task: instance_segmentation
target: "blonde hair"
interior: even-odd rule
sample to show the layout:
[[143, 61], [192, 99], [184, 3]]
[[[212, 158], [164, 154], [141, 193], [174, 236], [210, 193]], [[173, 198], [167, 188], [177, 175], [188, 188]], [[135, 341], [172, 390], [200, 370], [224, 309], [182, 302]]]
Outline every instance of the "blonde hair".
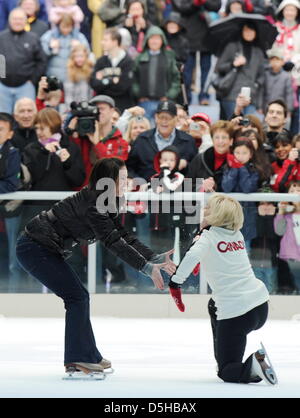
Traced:
[[[53, 0], [53, 5], [56, 6], [60, 7], [60, 0]], [[69, 0], [69, 5], [75, 5], [77, 2], [77, 0]]]
[[133, 142], [133, 140], [131, 136], [132, 127], [134, 123], [143, 123], [146, 127], [145, 131], [151, 129], [151, 126], [150, 122], [147, 118], [143, 116], [141, 116], [135, 117], [137, 116], [133, 117], [129, 120], [128, 125], [123, 137], [129, 144]]
[[240, 204], [237, 200], [223, 194], [217, 193], [210, 197], [207, 203], [209, 207], [209, 215], [205, 217], [208, 224], [213, 226], [222, 227], [232, 230], [237, 231], [241, 229], [243, 225], [244, 221], [243, 209]]
[[[93, 70], [93, 63], [89, 58], [89, 52], [86, 46], [82, 44], [80, 44], [75, 46], [72, 50], [67, 63], [67, 68], [68, 78], [69, 78], [71, 82], [76, 83], [81, 81], [84, 80], [88, 81]], [[77, 52], [81, 52], [85, 53], [86, 57], [86, 59], [82, 67], [77, 67], [75, 61], [74, 57]]]

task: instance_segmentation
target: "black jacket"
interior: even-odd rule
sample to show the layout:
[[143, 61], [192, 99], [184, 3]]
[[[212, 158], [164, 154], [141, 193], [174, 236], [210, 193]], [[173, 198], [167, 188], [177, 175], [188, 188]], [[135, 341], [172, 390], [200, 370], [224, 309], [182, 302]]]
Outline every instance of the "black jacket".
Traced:
[[83, 241], [91, 243], [98, 239], [112, 252], [137, 270], [141, 270], [154, 254], [150, 249], [137, 240], [134, 236], [130, 235], [124, 227], [122, 227], [118, 213], [98, 212], [96, 205], [100, 194], [85, 187], [79, 192], [55, 204], [52, 208], [52, 212], [56, 220], [53, 221], [46, 212], [43, 212], [28, 223], [26, 227], [27, 233], [34, 239], [44, 245], [51, 250], [64, 256], [67, 249], [72, 247], [76, 243]]
[[36, 131], [33, 127], [31, 128], [24, 128], [17, 126], [14, 130], [14, 134], [11, 140], [11, 144], [18, 149], [21, 153], [24, 151], [25, 147], [31, 143], [37, 143], [38, 139], [37, 138]]
[[226, 166], [226, 162], [217, 170], [214, 169], [215, 156], [214, 155], [214, 147], [210, 147], [204, 152], [197, 155], [192, 161], [189, 166], [188, 175], [185, 177], [192, 178], [194, 187], [196, 184], [196, 179], [202, 179], [200, 178], [206, 179], [210, 177], [213, 177], [215, 181], [217, 187], [216, 191], [222, 191], [222, 187], [221, 184], [224, 170]]
[[1, 79], [1, 82], [8, 87], [18, 87], [29, 81], [36, 85], [43, 74], [45, 74], [47, 62], [39, 39], [37, 35], [33, 33], [24, 31], [20, 32], [14, 32], [9, 29], [0, 32], [0, 54], [5, 57], [6, 65], [6, 78]]
[[[140, 134], [133, 144], [126, 164], [128, 169], [129, 177], [133, 178], [138, 177], [143, 178], [148, 182], [150, 179], [156, 172], [153, 165], [155, 156], [159, 151], [156, 144], [154, 136], [156, 129], [151, 129]], [[178, 150], [181, 159], [185, 159], [188, 163], [194, 158], [198, 151], [194, 139], [189, 135], [182, 131], [176, 129], [176, 136], [173, 144]]]
[[190, 47], [190, 51], [194, 52], [199, 51], [207, 51], [205, 39], [208, 34], [208, 30], [209, 12], [218, 12], [221, 6], [221, 0], [208, 0], [204, 2], [202, 6], [196, 6], [193, 4], [193, 0], [171, 0], [175, 11], [179, 12], [182, 16], [183, 24], [187, 31], [187, 36], [189, 43]]
[[[90, 84], [95, 91], [97, 95], [107, 95], [113, 98], [117, 107], [123, 112], [127, 108], [133, 106], [133, 101], [131, 93], [132, 73], [133, 62], [129, 55], [126, 53], [125, 57], [115, 66], [113, 66], [108, 56], [104, 55], [98, 59], [95, 65], [94, 71], [91, 77]], [[96, 79], [96, 74], [98, 71], [102, 71], [104, 75], [101, 80]]]
[[60, 143], [61, 148], [66, 148], [70, 155], [70, 156], [63, 164], [57, 154], [49, 152], [40, 142], [33, 142], [25, 147], [23, 155], [23, 161], [30, 171], [32, 178], [32, 191], [70, 191], [76, 187], [80, 187], [83, 183], [85, 178], [85, 170], [79, 147], [77, 145], [70, 141], [68, 137], [63, 136]]

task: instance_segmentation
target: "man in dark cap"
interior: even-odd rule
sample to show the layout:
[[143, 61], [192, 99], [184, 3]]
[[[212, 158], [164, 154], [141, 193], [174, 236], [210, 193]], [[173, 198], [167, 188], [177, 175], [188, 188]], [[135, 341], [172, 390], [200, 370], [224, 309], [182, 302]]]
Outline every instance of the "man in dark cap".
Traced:
[[166, 147], [172, 145], [176, 146], [180, 155], [180, 159], [179, 170], [184, 172], [187, 165], [197, 153], [197, 148], [194, 140], [191, 136], [180, 130], [176, 129], [177, 119], [177, 109], [175, 103], [167, 100], [159, 102], [155, 116], [155, 121], [156, 127], [140, 134], [133, 144], [127, 162], [129, 177], [134, 178], [139, 177], [144, 179], [148, 182], [151, 177], [155, 174], [153, 163], [154, 158], [157, 153]]

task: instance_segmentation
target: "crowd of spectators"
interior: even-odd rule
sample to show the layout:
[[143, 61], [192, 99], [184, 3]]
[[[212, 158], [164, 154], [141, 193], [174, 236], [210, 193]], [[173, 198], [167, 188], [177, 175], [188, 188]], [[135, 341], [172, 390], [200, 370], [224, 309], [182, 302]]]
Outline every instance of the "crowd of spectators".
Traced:
[[[94, 163], [104, 157], [118, 157], [126, 161], [129, 175], [128, 190], [148, 190], [154, 177], [163, 183], [154, 192], [174, 191], [187, 179], [191, 179], [194, 190], [249, 193], [255, 192], [300, 194], [299, 75], [300, 57], [300, 2], [296, 0], [271, 1], [257, 0], [105, 0], [28, 0], [12, 1], [0, 0], [0, 55], [5, 58], [5, 77], [0, 78], [0, 194], [22, 190], [43, 191], [74, 191], [85, 186]], [[265, 282], [270, 292], [300, 293], [300, 203], [291, 203], [288, 199], [283, 202], [242, 202], [245, 220], [242, 231], [256, 276]], [[157, 252], [168, 250], [173, 241], [175, 228], [181, 230], [182, 254], [188, 243], [192, 229], [185, 226], [185, 214], [176, 217], [173, 209], [169, 213], [149, 214], [144, 202], [131, 202], [121, 220]], [[19, 231], [29, 218], [54, 203], [49, 201], [29, 201], [1, 200], [0, 205], [0, 266], [5, 270], [6, 259], [10, 291], [17, 291], [22, 274], [13, 253]], [[246, 20], [240, 27], [240, 38], [231, 40], [216, 58], [207, 45], [210, 22], [223, 19], [237, 13], [258, 13], [265, 16], [278, 29], [278, 35], [269, 51], [263, 50], [257, 42], [258, 32], [255, 22]], [[214, 91], [212, 72], [221, 77], [233, 69], [236, 75], [227, 93], [216, 91], [220, 106], [220, 118], [214, 121], [204, 112], [188, 114], [193, 92], [200, 106], [209, 106]], [[128, 266], [116, 260], [103, 248], [98, 251], [100, 275], [104, 279], [109, 271], [115, 281], [130, 281], [134, 274]], [[187, 283], [199, 284], [199, 274], [195, 273]], [[83, 245], [78, 256], [85, 260], [87, 248]], [[146, 281], [142, 274], [137, 274], [138, 284]], [[145, 180], [143, 185], [135, 183], [136, 178]]]

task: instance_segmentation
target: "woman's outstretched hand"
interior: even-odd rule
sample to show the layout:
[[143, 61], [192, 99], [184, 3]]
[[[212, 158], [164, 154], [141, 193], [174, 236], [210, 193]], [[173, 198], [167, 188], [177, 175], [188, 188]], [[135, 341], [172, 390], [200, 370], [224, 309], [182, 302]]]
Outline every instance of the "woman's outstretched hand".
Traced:
[[176, 265], [170, 257], [174, 252], [174, 249], [172, 249], [160, 255], [164, 256], [164, 260], [163, 267], [160, 268], [165, 271], [167, 274], [172, 275], [176, 272], [177, 267]]

